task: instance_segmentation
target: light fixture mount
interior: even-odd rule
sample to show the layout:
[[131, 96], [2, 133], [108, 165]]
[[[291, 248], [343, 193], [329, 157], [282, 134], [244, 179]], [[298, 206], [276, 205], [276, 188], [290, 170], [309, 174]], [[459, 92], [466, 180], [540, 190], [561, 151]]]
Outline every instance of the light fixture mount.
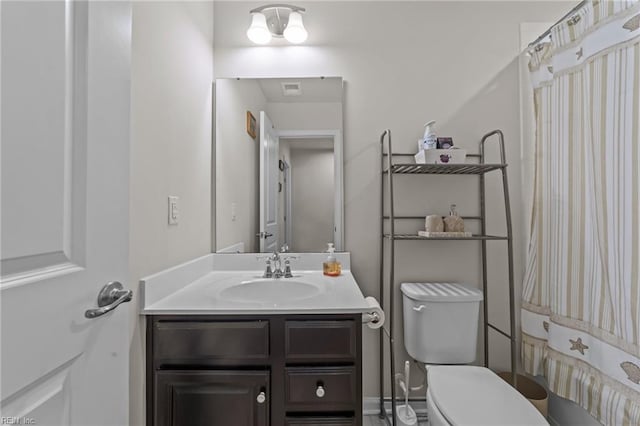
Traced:
[[[278, 38], [285, 38], [294, 43], [298, 43], [306, 39], [306, 31], [302, 23], [301, 14], [307, 11], [306, 9], [298, 6], [287, 4], [268, 4], [263, 6], [250, 10], [250, 15], [262, 14], [265, 18], [267, 27], [272, 36]], [[286, 30], [291, 18], [291, 23], [296, 25], [294, 38], [287, 35]], [[293, 33], [293, 27], [289, 31]], [[303, 36], [299, 35], [302, 31]]]

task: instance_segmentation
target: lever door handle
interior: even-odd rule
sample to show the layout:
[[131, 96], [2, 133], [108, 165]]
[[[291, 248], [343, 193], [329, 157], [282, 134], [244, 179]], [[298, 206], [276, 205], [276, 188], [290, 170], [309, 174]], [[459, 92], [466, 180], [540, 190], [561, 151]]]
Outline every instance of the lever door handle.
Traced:
[[101, 290], [98, 296], [97, 302], [99, 308], [89, 309], [85, 311], [85, 317], [91, 319], [99, 317], [113, 310], [122, 303], [129, 302], [132, 298], [133, 294], [132, 290], [125, 290], [120, 282], [114, 281], [105, 285]]
[[256, 236], [263, 239], [268, 239], [266, 238], [271, 237], [274, 235], [271, 233], [262, 231], [258, 233], [257, 232]]
[[426, 306], [425, 305], [420, 305], [419, 307], [415, 307], [415, 306], [411, 308], [415, 311], [418, 312], [419, 312], [426, 308]]

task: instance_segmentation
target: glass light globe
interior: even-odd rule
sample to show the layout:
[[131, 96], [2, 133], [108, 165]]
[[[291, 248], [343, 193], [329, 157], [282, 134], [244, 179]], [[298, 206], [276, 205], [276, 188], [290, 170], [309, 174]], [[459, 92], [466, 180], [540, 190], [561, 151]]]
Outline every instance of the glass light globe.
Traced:
[[267, 44], [271, 40], [272, 36], [267, 26], [266, 19], [265, 15], [261, 13], [252, 13], [252, 21], [250, 26], [246, 33], [248, 38], [253, 42], [257, 44]]
[[304, 42], [308, 38], [308, 33], [304, 27], [301, 14], [298, 12], [291, 12], [289, 16], [289, 20], [286, 28], [283, 33], [285, 39], [292, 43], [296, 44]]

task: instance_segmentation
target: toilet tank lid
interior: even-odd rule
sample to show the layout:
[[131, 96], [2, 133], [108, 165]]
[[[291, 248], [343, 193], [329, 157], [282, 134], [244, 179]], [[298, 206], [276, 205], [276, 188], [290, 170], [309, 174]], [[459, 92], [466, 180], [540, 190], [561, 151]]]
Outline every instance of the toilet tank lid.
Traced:
[[401, 292], [407, 297], [419, 301], [446, 302], [466, 302], [479, 301], [483, 300], [483, 296], [482, 291], [467, 284], [438, 282], [433, 282], [429, 283], [401, 283]]

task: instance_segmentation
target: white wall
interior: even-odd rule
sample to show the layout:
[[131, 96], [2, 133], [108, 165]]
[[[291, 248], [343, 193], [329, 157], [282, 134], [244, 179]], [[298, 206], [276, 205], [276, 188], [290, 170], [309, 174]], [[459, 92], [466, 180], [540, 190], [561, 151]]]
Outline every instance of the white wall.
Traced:
[[[259, 231], [259, 193], [258, 179], [259, 171], [259, 145], [260, 111], [266, 110], [266, 99], [258, 83], [253, 79], [241, 80], [217, 80], [216, 85], [216, 196], [216, 242], [215, 246], [217, 250], [242, 242], [246, 252], [257, 252], [257, 240], [255, 236]], [[256, 119], [258, 134], [255, 140], [246, 132], [246, 111], [250, 111]], [[235, 204], [236, 218], [232, 219], [232, 204]]]
[[301, 102], [283, 103], [269, 102], [267, 105], [267, 111], [275, 126], [280, 130], [341, 130], [343, 124], [342, 116], [343, 112], [342, 103], [336, 102], [323, 102], [305, 103]]
[[[215, 55], [217, 77], [276, 77], [338, 75], [346, 80], [344, 114], [346, 249], [352, 253], [352, 269], [365, 295], [378, 295], [380, 171], [379, 135], [385, 127], [392, 129], [395, 151], [413, 151], [425, 121], [436, 119], [438, 134], [452, 136], [457, 145], [476, 153], [478, 140], [487, 131], [500, 127], [506, 135], [516, 246], [516, 281], [522, 278], [525, 230], [519, 197], [520, 175], [519, 79], [518, 75], [519, 29], [520, 22], [555, 21], [573, 6], [573, 2], [304, 2], [296, 3], [306, 8], [305, 23], [310, 35], [304, 46], [275, 45], [257, 48], [246, 41], [247, 11], [260, 4], [256, 2], [216, 2]], [[440, 242], [429, 245], [407, 241], [397, 246], [396, 280], [451, 279], [479, 284], [479, 249], [475, 243]], [[478, 213], [476, 193], [477, 183], [474, 179], [398, 177], [398, 199], [403, 201], [403, 208], [396, 208], [396, 214], [446, 213], [450, 203], [455, 202], [464, 216]], [[490, 243], [491, 318], [498, 326], [507, 327], [507, 300], [504, 244]], [[377, 396], [378, 334], [364, 329], [364, 396]], [[488, 199], [491, 233], [504, 233], [499, 180], [487, 179], [492, 189]], [[507, 345], [503, 338], [491, 336], [491, 366], [508, 367]], [[401, 319], [399, 315], [396, 322], [397, 348], [403, 348]], [[407, 231], [416, 232], [421, 225], [409, 224]], [[398, 364], [404, 360], [403, 351], [398, 351]], [[401, 313], [398, 291], [396, 312]]]
[[326, 250], [327, 243], [334, 241], [334, 149], [313, 149], [299, 148], [290, 150], [292, 182], [292, 231], [293, 237], [290, 250], [294, 252], [321, 252]]
[[[211, 251], [211, 150], [213, 59], [213, 4], [209, 2], [133, 2], [131, 113], [130, 270], [130, 281], [127, 285], [138, 295], [138, 280], [142, 277], [207, 253]], [[139, 315], [139, 300], [126, 305], [131, 310], [130, 395], [130, 425], [144, 425], [144, 322]], [[178, 225], [172, 226], [167, 225], [167, 198], [170, 194], [180, 197], [180, 216]]]

